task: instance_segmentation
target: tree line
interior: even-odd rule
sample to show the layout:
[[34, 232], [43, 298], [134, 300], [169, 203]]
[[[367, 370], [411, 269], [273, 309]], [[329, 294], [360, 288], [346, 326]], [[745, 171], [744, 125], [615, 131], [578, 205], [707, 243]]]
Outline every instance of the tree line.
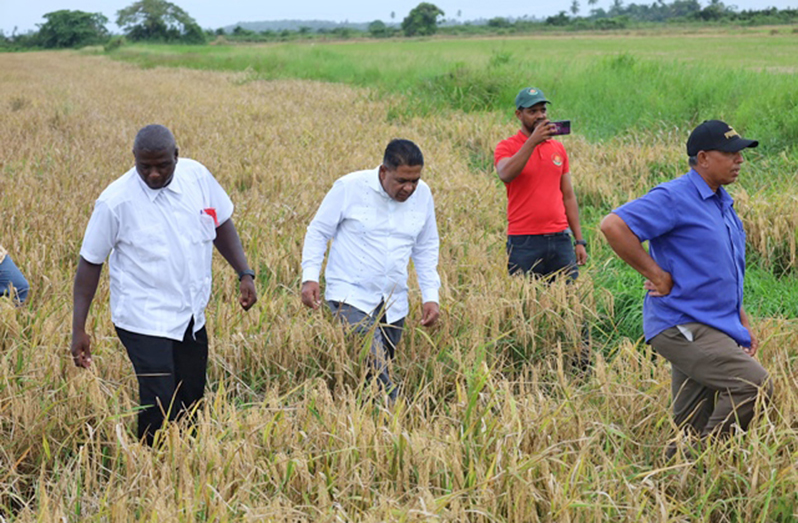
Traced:
[[570, 9], [544, 19], [523, 17], [515, 19], [497, 17], [477, 23], [446, 19], [444, 11], [432, 3], [422, 2], [410, 11], [400, 24], [387, 24], [379, 19], [369, 23], [366, 30], [340, 26], [333, 29], [302, 27], [295, 29], [255, 31], [238, 26], [233, 29], [202, 29], [185, 10], [166, 0], [140, 0], [117, 12], [116, 23], [122, 30], [123, 35], [112, 35], [106, 27], [109, 21], [103, 14], [71, 10], [58, 10], [44, 15], [45, 23], [39, 25], [38, 31], [7, 36], [0, 32], [0, 49], [55, 48], [75, 48], [91, 45], [105, 45], [107, 50], [123, 45], [126, 41], [193, 44], [205, 44], [214, 39], [247, 42], [292, 40], [310, 38], [327, 38], [344, 39], [356, 37], [376, 38], [430, 36], [439, 33], [453, 35], [526, 33], [555, 29], [580, 30], [602, 30], [623, 29], [638, 24], [675, 23], [703, 23], [751, 25], [798, 23], [798, 10], [773, 8], [738, 11], [736, 7], [726, 5], [720, 0], [712, 0], [704, 7], [696, 0], [656, 0], [650, 4], [631, 3], [624, 5], [623, 0], [613, 0], [608, 9], [596, 7], [598, 0], [587, 0], [589, 14], [582, 16], [580, 0], [572, 0]]

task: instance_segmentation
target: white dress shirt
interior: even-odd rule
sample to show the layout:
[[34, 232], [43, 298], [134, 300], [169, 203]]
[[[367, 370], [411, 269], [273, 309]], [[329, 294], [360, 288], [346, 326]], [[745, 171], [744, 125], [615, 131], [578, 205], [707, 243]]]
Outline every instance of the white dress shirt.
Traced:
[[420, 180], [414, 193], [404, 202], [395, 201], [382, 189], [378, 168], [351, 173], [337, 180], [326, 196], [307, 230], [303, 251], [303, 281], [318, 281], [328, 240], [333, 239], [325, 274], [326, 282], [325, 299], [343, 302], [370, 314], [382, 301], [387, 306], [387, 320], [392, 323], [406, 316], [408, 312], [407, 286], [408, 262], [412, 256], [424, 302], [437, 302], [440, 280], [437, 270], [439, 242], [432, 195], [428, 185]]
[[86, 230], [80, 254], [88, 263], [102, 264], [109, 255], [112, 322], [119, 328], [141, 334], [181, 340], [193, 315], [195, 333], [205, 325], [204, 310], [210, 297], [212, 249], [217, 227], [230, 218], [234, 209], [231, 200], [212, 175], [201, 163], [185, 158], [179, 158], [171, 183], [162, 189], [149, 189], [134, 168], [108, 186], [98, 199]]

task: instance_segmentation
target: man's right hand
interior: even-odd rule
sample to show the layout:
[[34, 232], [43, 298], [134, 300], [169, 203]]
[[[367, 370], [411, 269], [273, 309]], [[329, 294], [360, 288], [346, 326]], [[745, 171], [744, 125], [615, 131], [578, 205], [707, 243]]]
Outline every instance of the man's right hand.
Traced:
[[656, 279], [647, 279], [644, 283], [644, 288], [649, 291], [649, 295], [653, 297], [662, 297], [667, 295], [671, 292], [673, 285], [672, 277], [670, 273], [663, 271], [658, 275]]
[[550, 139], [556, 130], [556, 125], [549, 120], [545, 119], [536, 125], [533, 131], [527, 139], [537, 146], [544, 141]]
[[321, 304], [321, 300], [319, 283], [314, 281], [307, 281], [302, 284], [301, 294], [302, 302], [305, 306], [315, 310], [318, 309]]
[[84, 368], [89, 368], [92, 360], [90, 346], [90, 337], [84, 332], [73, 332], [71, 347], [71, 351], [75, 365]]

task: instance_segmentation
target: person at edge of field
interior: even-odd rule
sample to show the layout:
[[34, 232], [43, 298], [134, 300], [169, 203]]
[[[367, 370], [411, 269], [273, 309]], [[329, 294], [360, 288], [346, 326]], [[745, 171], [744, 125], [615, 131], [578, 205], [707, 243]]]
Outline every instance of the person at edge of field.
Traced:
[[[541, 90], [530, 86], [521, 90], [515, 100], [515, 114], [522, 126], [517, 134], [500, 142], [495, 149], [494, 162], [500, 179], [505, 184], [507, 195], [508, 238], [507, 242], [508, 268], [510, 274], [522, 273], [545, 277], [562, 273], [572, 280], [578, 276], [578, 266], [587, 262], [586, 242], [582, 236], [577, 199], [572, 185], [567, 154], [563, 144], [551, 138], [557, 127], [547, 118], [547, 99]], [[572, 246], [571, 233], [575, 239]]]
[[17, 305], [22, 305], [26, 300], [29, 290], [29, 283], [3, 247], [0, 244], [0, 296], [10, 296]]
[[96, 290], [104, 260], [110, 255], [109, 261], [112, 321], [136, 372], [142, 408], [138, 415], [138, 437], [151, 446], [167, 415], [170, 421], [190, 412], [204, 394], [208, 353], [208, 340], [204, 310], [210, 298], [213, 244], [237, 273], [240, 281], [240, 305], [248, 311], [257, 301], [254, 279], [232, 218], [233, 203], [209, 171], [199, 162], [185, 158], [178, 159], [178, 149], [171, 131], [162, 125], [148, 125], [138, 132], [133, 145], [134, 167], [107, 187], [98, 198], [85, 232], [74, 284], [74, 302], [71, 352], [76, 366], [88, 368], [92, 362], [89, 336], [85, 330], [87, 315]]
[[[745, 139], [726, 123], [710, 119], [697, 126], [686, 141], [690, 170], [683, 176], [655, 187], [647, 195], [620, 206], [602, 220], [600, 229], [617, 255], [646, 278], [643, 322], [645, 338], [655, 351], [671, 363], [674, 423], [689, 436], [690, 445], [699, 447], [708, 436], [728, 436], [735, 424], [744, 431], [753, 418], [757, 397], [769, 398], [774, 390], [767, 372], [755, 358], [758, 344], [743, 306], [743, 284], [745, 268], [745, 234], [742, 223], [733, 209], [733, 200], [723, 187], [736, 181], [743, 163], [742, 149], [758, 146], [758, 141]], [[666, 457], [671, 458], [679, 447], [675, 440], [668, 447]], [[649, 240], [649, 253], [641, 245]]]
[[325, 274], [326, 283], [325, 298], [334, 315], [362, 336], [374, 330], [370, 354], [371, 372], [388, 396], [389, 405], [397, 399], [398, 388], [391, 380], [389, 366], [401, 337], [408, 308], [407, 265], [412, 256], [422, 295], [422, 326], [429, 327], [435, 324], [439, 315], [439, 295], [440, 279], [437, 272], [439, 241], [433, 199], [429, 186], [420, 179], [424, 162], [421, 150], [411, 140], [395, 139], [388, 144], [381, 164], [378, 168], [353, 172], [338, 179], [324, 198], [306, 233], [302, 257], [302, 303], [312, 309], [318, 309], [321, 303], [319, 276], [328, 241], [333, 239]]

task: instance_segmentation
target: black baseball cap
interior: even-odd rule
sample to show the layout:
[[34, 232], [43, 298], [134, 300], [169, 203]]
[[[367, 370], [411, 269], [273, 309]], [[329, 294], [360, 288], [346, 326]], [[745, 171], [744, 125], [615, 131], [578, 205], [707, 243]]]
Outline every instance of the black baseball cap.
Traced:
[[745, 148], [753, 148], [758, 146], [758, 141], [743, 138], [728, 124], [719, 120], [705, 120], [692, 131], [687, 141], [687, 152], [688, 156], [696, 156], [699, 151], [705, 151], [716, 150], [726, 152], [737, 152]]

